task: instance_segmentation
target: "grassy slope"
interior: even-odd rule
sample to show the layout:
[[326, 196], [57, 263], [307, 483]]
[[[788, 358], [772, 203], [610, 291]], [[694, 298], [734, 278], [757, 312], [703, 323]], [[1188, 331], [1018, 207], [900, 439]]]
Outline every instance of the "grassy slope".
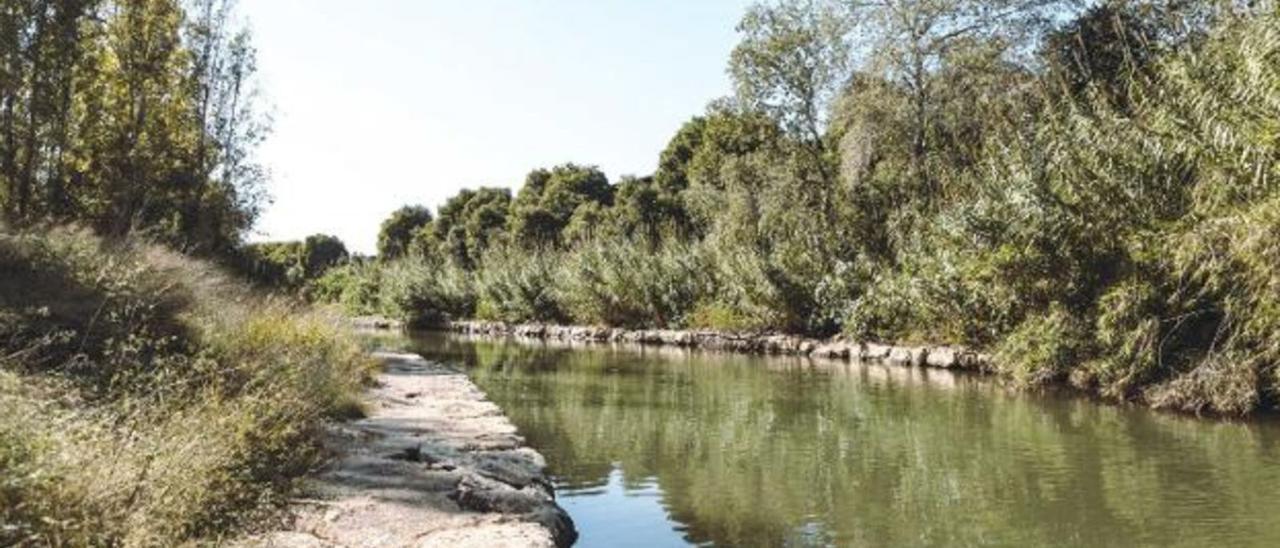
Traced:
[[343, 333], [336, 320], [286, 302], [250, 294], [210, 266], [154, 247], [133, 243], [109, 244], [81, 231], [57, 229], [40, 234], [20, 234], [0, 229], [0, 410], [0, 546], [25, 543], [87, 545], [160, 545], [217, 538], [271, 514], [298, 476], [317, 465], [323, 457], [316, 442], [322, 420], [358, 411], [358, 394], [372, 367], [356, 342]]

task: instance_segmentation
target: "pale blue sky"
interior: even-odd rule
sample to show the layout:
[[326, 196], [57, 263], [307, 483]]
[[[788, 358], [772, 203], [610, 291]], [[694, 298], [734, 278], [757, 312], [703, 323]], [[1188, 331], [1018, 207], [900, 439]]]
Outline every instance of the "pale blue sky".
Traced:
[[260, 152], [262, 161], [274, 174], [268, 190], [276, 198], [258, 225], [254, 240], [298, 238], [316, 232], [336, 234], [353, 250], [373, 252], [378, 225], [392, 210], [408, 202], [435, 207], [461, 188], [484, 185], [517, 187], [531, 168], [570, 161], [599, 165], [614, 181], [621, 174], [650, 174], [661, 150], [683, 121], [704, 111], [707, 102], [731, 92], [724, 66], [737, 37], [733, 29], [750, 0], [361, 0], [242, 0], [241, 8], [254, 30], [265, 97], [275, 118], [275, 132]]

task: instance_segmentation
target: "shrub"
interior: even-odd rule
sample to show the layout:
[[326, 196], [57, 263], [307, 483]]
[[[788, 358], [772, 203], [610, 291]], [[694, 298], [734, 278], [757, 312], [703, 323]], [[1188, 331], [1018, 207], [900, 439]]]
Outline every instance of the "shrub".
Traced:
[[1001, 341], [997, 348], [995, 362], [1000, 371], [1010, 376], [1014, 381], [1023, 386], [1042, 385], [1065, 379], [1071, 370], [1092, 356], [1091, 338], [1084, 322], [1073, 316], [1060, 305], [1054, 305], [1045, 313], [1031, 316]]
[[414, 257], [403, 259], [380, 265], [380, 298], [382, 311], [413, 326], [419, 327], [438, 324], [451, 319], [468, 318], [475, 314], [477, 298], [470, 273], [446, 261], [432, 261]]
[[680, 242], [673, 242], [654, 248], [652, 244], [626, 239], [596, 240], [569, 254], [564, 262], [556, 291], [573, 319], [578, 322], [630, 327], [677, 327], [686, 325], [694, 304], [714, 293], [714, 281], [708, 260], [700, 247]]
[[718, 289], [715, 294], [702, 302], [695, 317], [695, 326], [743, 331], [761, 331], [780, 328], [790, 322], [784, 290], [775, 284], [773, 267], [765, 257], [748, 249], [713, 248], [711, 256]]
[[475, 278], [477, 300], [476, 316], [482, 319], [510, 322], [564, 322], [569, 319], [556, 293], [556, 279], [561, 259], [560, 253], [549, 250], [534, 252], [521, 251], [511, 247], [503, 247], [492, 250], [483, 257]]
[[380, 297], [382, 285], [382, 264], [372, 261], [356, 261], [327, 270], [324, 275], [310, 282], [304, 290], [303, 294], [307, 301], [338, 304], [346, 311], [353, 314], [362, 315], [383, 313]]
[[57, 228], [40, 235], [0, 233], [0, 408], [0, 544], [163, 545], [218, 538], [270, 514], [287, 498], [293, 479], [322, 462], [318, 439], [320, 422], [359, 410], [358, 396], [372, 369], [368, 359], [338, 320], [285, 301], [264, 298], [243, 290], [211, 266], [136, 242], [106, 242], [82, 232]]

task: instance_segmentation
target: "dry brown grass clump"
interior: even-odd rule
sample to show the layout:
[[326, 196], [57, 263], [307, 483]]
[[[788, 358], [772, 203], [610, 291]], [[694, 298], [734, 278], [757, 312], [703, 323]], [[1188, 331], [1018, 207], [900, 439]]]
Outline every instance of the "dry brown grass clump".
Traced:
[[136, 242], [109, 243], [77, 230], [56, 229], [40, 234], [0, 231], [0, 409], [0, 525], [0, 545], [161, 545], [218, 538], [271, 513], [288, 493], [293, 480], [322, 461], [316, 436], [324, 419], [358, 412], [358, 396], [372, 365], [338, 320], [287, 301], [255, 295], [207, 264]]

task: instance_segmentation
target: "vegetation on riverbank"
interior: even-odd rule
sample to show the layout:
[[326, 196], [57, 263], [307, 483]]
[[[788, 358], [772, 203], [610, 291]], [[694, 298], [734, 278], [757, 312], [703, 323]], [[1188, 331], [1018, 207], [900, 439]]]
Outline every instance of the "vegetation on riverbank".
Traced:
[[260, 519], [284, 500], [293, 480], [322, 462], [317, 438], [322, 419], [359, 414], [359, 394], [373, 367], [340, 319], [322, 315], [286, 301], [252, 294], [210, 265], [132, 241], [109, 242], [83, 231], [58, 229], [39, 235], [0, 229], [0, 433], [0, 545], [165, 545], [235, 533], [235, 527]]
[[261, 296], [214, 265], [262, 265], [261, 257], [280, 258], [263, 272], [286, 283], [317, 273], [347, 253], [322, 237], [296, 247], [245, 248], [243, 238], [262, 208], [264, 169], [253, 156], [269, 124], [256, 107], [254, 47], [230, 0], [0, 0], [0, 317], [0, 546], [160, 546], [215, 542], [268, 515], [286, 498], [294, 480], [322, 462], [317, 438], [322, 420], [359, 413], [358, 397], [372, 365], [339, 321], [299, 305], [296, 298]]
[[1275, 406], [1280, 380], [1275, 256], [1279, 253], [1280, 20], [1273, 3], [1102, 1], [1081, 8], [1068, 1], [946, 2], [774, 2], [754, 6], [738, 25], [742, 38], [729, 63], [738, 92], [679, 128], [652, 176], [610, 182], [594, 167], [570, 164], [532, 171], [517, 194], [491, 188], [462, 192], [433, 214], [421, 207], [405, 208], [384, 224], [381, 261], [337, 268], [314, 284], [320, 298], [421, 323], [456, 318], [664, 327], [705, 327], [827, 335], [842, 332], [864, 339], [958, 342], [994, 351], [1003, 372], [1023, 386], [1064, 381], [1104, 396], [1186, 411], [1242, 414]]

